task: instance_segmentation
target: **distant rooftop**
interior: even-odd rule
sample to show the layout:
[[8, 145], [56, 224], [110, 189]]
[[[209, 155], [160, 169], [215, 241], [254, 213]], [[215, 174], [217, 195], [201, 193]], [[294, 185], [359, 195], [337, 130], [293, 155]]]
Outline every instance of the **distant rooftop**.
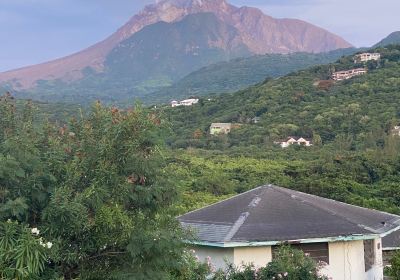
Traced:
[[357, 236], [384, 235], [400, 227], [400, 216], [359, 207], [271, 185], [266, 185], [252, 190], [229, 199], [189, 213], [178, 218], [182, 225], [195, 231], [200, 242], [219, 244], [243, 242], [277, 242], [309, 239]]
[[400, 250], [400, 230], [398, 230], [388, 235], [382, 239], [382, 244], [383, 250], [394, 250], [392, 249]]
[[215, 127], [222, 128], [229, 128], [233, 125], [230, 123], [212, 123], [211, 126], [211, 128], [217, 128]]

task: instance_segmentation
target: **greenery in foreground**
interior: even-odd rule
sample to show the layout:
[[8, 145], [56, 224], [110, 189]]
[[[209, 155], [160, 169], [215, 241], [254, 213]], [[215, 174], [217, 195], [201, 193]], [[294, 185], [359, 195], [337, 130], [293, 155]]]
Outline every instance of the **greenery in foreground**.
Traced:
[[[195, 275], [197, 276], [190, 278], [185, 278], [192, 280], [198, 279], [200, 280], [207, 279], [207, 274], [209, 280], [272, 280], [276, 279], [293, 280], [327, 280], [328, 278], [322, 274], [322, 270], [326, 264], [322, 263], [317, 263], [311, 258], [307, 256], [301, 251], [286, 246], [282, 246], [276, 253], [275, 258], [268, 264], [264, 267], [256, 267], [253, 265], [244, 265], [237, 267], [230, 265], [226, 271], [215, 271], [210, 263], [197, 266], [197, 268], [205, 268]], [[209, 258], [208, 262], [212, 260]]]
[[[200, 263], [185, 247], [183, 239], [189, 237], [180, 228], [174, 217], [177, 212], [199, 206], [201, 199], [194, 205], [189, 202], [176, 204], [178, 188], [170, 181], [170, 167], [163, 159], [162, 138], [164, 123], [153, 113], [149, 113], [138, 107], [125, 111], [104, 107], [96, 102], [89, 114], [60, 126], [37, 117], [32, 103], [28, 102], [21, 109], [9, 94], [0, 98], [0, 206], [0, 279], [6, 280], [17, 279], [140, 279], [203, 280], [208, 279], [221, 280], [250, 279], [259, 280], [280, 278], [287, 279], [325, 279], [318, 276], [319, 266], [301, 252], [284, 247], [278, 253], [278, 257], [264, 268], [256, 268], [250, 265], [237, 268], [232, 266], [226, 271], [215, 271], [210, 263]], [[198, 196], [208, 203], [215, 198], [199, 192]]]
[[69, 124], [61, 126], [47, 122], [35, 123], [35, 113], [30, 102], [21, 110], [16, 110], [15, 102], [10, 95], [0, 98], [0, 279], [169, 279], [174, 275], [179, 278], [180, 268], [185, 266], [181, 233], [174, 216], [168, 210], [177, 194], [162, 170], [162, 153], [159, 146], [162, 122], [153, 114], [149, 114], [138, 108], [122, 112], [115, 108], [106, 108], [96, 103], [87, 117], [71, 120]]
[[400, 252], [396, 252], [398, 253], [395, 253], [390, 263], [390, 267], [387, 270], [387, 274], [392, 277], [393, 277], [394, 280], [396, 280], [400, 279]]

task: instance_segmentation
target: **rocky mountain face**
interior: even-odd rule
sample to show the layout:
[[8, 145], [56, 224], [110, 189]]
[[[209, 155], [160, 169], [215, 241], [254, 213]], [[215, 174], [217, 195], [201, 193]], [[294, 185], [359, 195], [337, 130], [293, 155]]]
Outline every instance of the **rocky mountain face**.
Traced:
[[251, 56], [251, 52], [243, 42], [238, 30], [232, 26], [225, 23], [217, 18], [215, 14], [211, 13], [197, 13], [188, 15], [180, 21], [171, 23], [160, 22], [146, 27], [118, 45], [110, 52], [105, 61], [105, 68], [114, 79], [119, 79], [123, 77], [138, 81], [144, 81], [150, 78], [166, 76], [171, 80], [175, 80], [199, 68], [213, 63], [217, 61], [223, 61], [238, 57]]
[[[218, 54], [206, 59], [207, 64], [242, 55], [253, 54], [302, 52], [324, 52], [336, 49], [351, 47], [349, 43], [337, 36], [327, 31], [303, 21], [292, 19], [275, 19], [264, 14], [259, 10], [255, 8], [244, 7], [238, 8], [223, 0], [164, 0], [148, 6], [139, 13], [131, 18], [129, 22], [105, 40], [87, 49], [64, 58], [37, 65], [6, 72], [0, 74], [0, 83], [7, 83], [17, 90], [24, 90], [32, 88], [45, 81], [60, 81], [64, 83], [85, 79], [88, 72], [107, 76], [109, 72], [114, 73], [122, 73], [128, 64], [130, 70], [134, 69], [131, 76], [136, 74], [145, 75], [138, 69], [143, 66], [144, 59], [157, 57], [160, 64], [169, 59], [171, 52], [177, 55], [170, 64], [177, 63], [176, 67], [164, 67], [168, 73], [157, 73], [157, 75], [164, 75], [176, 71], [172, 76], [176, 77], [185, 75], [194, 69], [202, 67], [205, 63], [195, 64], [196, 58], [203, 57], [198, 53], [217, 52]], [[182, 35], [186, 30], [196, 34], [196, 30], [183, 26], [197, 20], [202, 25], [211, 19], [204, 16], [196, 19], [186, 20], [188, 15], [213, 13], [212, 24], [201, 30], [202, 35], [197, 38], [196, 36]], [[151, 31], [158, 32], [164, 28], [166, 32], [172, 32], [170, 27], [166, 27], [166, 23], [181, 23], [174, 36], [163, 42], [159, 40], [149, 46], [149, 39], [158, 37]], [[138, 32], [144, 32], [147, 27], [146, 34], [147, 41], [143, 42], [138, 39]], [[187, 65], [186, 61], [179, 61], [179, 59], [190, 59], [190, 67], [181, 67], [180, 64]], [[162, 44], [168, 51], [154, 48], [158, 44]], [[115, 54], [124, 54], [124, 58], [119, 57]], [[120, 70], [115, 70], [119, 63], [121, 66]], [[154, 74], [150, 68], [147, 73]], [[182, 55], [182, 51], [186, 53], [191, 55]], [[174, 37], [179, 43], [175, 44]]]

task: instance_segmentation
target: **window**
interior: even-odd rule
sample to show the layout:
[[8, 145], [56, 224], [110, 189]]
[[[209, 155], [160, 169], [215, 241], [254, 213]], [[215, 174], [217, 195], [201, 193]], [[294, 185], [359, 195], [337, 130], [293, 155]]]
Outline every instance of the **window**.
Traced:
[[370, 270], [375, 263], [375, 255], [374, 240], [364, 240], [364, 254], [365, 270], [366, 272]]
[[[318, 262], [324, 262], [329, 265], [329, 247], [328, 243], [311, 243], [309, 244], [290, 244], [291, 247], [295, 249], [300, 250], [302, 251], [313, 259]], [[276, 252], [279, 247], [280, 246], [273, 246], [272, 249], [272, 255], [274, 259]]]

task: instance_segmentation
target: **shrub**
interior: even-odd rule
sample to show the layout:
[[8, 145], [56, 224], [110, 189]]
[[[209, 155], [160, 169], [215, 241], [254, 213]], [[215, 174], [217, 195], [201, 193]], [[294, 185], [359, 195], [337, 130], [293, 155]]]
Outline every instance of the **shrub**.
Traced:
[[400, 252], [397, 252], [392, 258], [390, 262], [391, 267], [389, 268], [388, 272], [389, 276], [393, 277], [394, 280], [399, 280], [400, 278]]
[[325, 276], [321, 275], [320, 271], [324, 264], [322, 263], [317, 263], [311, 258], [300, 251], [287, 246], [283, 246], [277, 251], [275, 259], [265, 267], [257, 268], [253, 265], [244, 265], [241, 267], [230, 266], [225, 272], [220, 271], [215, 274], [213, 280], [276, 280], [280, 279], [285, 280], [322, 280], [329, 279]]

